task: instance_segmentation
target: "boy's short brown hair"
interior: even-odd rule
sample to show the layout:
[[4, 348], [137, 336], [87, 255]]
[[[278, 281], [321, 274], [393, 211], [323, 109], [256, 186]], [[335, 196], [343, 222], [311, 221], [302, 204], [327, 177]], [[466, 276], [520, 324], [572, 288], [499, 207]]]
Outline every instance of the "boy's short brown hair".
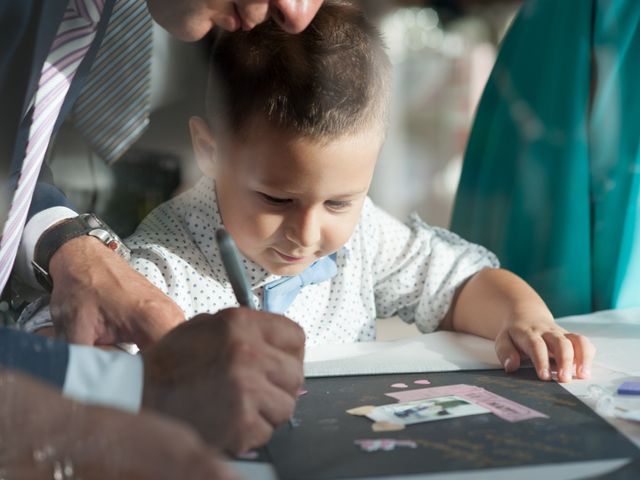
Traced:
[[250, 121], [257, 119], [264, 120], [269, 125], [291, 134], [321, 140], [354, 134], [366, 128], [379, 127], [382, 135], [386, 129], [390, 92], [390, 65], [379, 31], [369, 23], [362, 12], [350, 3], [333, 1], [323, 5], [307, 29], [298, 34], [290, 34], [281, 30], [275, 22], [268, 21], [247, 32], [222, 33], [212, 49], [207, 100], [207, 115], [215, 132], [238, 136], [243, 134]]

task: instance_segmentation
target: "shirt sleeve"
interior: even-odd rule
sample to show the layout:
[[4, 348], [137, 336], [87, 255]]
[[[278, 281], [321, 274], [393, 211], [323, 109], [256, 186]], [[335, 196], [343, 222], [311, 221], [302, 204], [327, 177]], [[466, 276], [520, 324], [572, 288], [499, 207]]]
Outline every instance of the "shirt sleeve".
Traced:
[[121, 352], [105, 351], [92, 347], [77, 345], [70, 345], [68, 365], [62, 393], [70, 398], [87, 403], [113, 407], [132, 412], [138, 412], [141, 406], [143, 389], [144, 367], [141, 356]]
[[363, 231], [367, 236], [369, 245], [374, 245], [368, 251], [368, 260], [374, 279], [374, 288], [377, 316], [384, 318], [397, 315], [408, 323], [415, 323], [422, 332], [429, 332], [436, 329], [449, 310], [455, 293], [462, 283], [482, 269], [500, 267], [497, 258], [484, 247], [468, 242], [448, 230], [427, 225], [414, 213], [405, 225], [369, 202], [363, 210]]
[[[170, 295], [170, 290], [172, 275], [171, 264], [161, 252], [152, 247], [134, 246], [132, 249], [131, 259], [129, 261], [131, 267], [146, 278], [151, 283], [159, 289], [166, 295]], [[131, 243], [127, 243], [131, 249]]]
[[200, 312], [195, 298], [191, 293], [191, 282], [197, 281], [190, 278], [195, 274], [197, 267], [197, 260], [184, 253], [193, 249], [192, 243], [185, 232], [181, 229], [179, 220], [168, 204], [163, 204], [143, 220], [133, 235], [124, 241], [131, 250], [131, 258], [129, 262], [132, 268], [142, 275], [151, 283], [172, 299], [182, 310], [187, 319]]
[[173, 298], [172, 294], [177, 280], [174, 274], [174, 266], [171, 259], [175, 256], [170, 252], [172, 248], [180, 250], [186, 242], [183, 232], [180, 227], [180, 222], [171, 208], [171, 202], [166, 202], [155, 209], [146, 217], [142, 221], [132, 235], [124, 240], [131, 251], [130, 266], [163, 292]]
[[120, 352], [103, 351], [89, 346], [70, 345], [59, 340], [29, 334], [0, 326], [0, 365], [21, 371], [61, 388], [65, 396], [84, 402], [110, 406], [134, 412], [139, 410], [142, 402], [144, 367], [142, 357]]
[[171, 249], [156, 245], [138, 245], [133, 247], [130, 262], [131, 267], [142, 275], [151, 283], [172, 299], [183, 312], [187, 319], [191, 318], [198, 313], [203, 313], [204, 311], [199, 304], [197, 296], [192, 293], [196, 286], [191, 282], [199, 282], [193, 276], [197, 276], [196, 267], [190, 264], [189, 260], [169, 251]]
[[25, 225], [20, 245], [16, 257], [14, 270], [20, 279], [28, 285], [41, 291], [44, 291], [35, 277], [31, 263], [34, 257], [35, 248], [36, 244], [40, 237], [48, 228], [64, 219], [76, 217], [78, 214], [69, 208], [62, 206], [58, 206], [47, 209], [35, 214]]

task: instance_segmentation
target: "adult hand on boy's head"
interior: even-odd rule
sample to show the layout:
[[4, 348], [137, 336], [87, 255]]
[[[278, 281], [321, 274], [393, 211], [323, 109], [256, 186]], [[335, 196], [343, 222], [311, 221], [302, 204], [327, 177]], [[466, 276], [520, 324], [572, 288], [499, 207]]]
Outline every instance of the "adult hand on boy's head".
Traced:
[[143, 405], [181, 419], [194, 426], [208, 442], [232, 453], [240, 453], [267, 442], [276, 426], [290, 418], [294, 410], [298, 390], [303, 384], [304, 333], [296, 323], [282, 316], [243, 308], [222, 310], [214, 315], [202, 314], [179, 326], [154, 345], [143, 351], [145, 370]]
[[126, 261], [105, 246], [98, 240], [89, 236], [82, 236], [65, 243], [52, 257], [50, 263], [50, 272], [53, 282], [53, 289], [51, 297], [51, 314], [57, 330], [64, 332], [69, 342], [92, 345], [108, 345], [120, 342], [134, 343], [142, 348], [156, 341], [185, 319], [183, 312], [171, 299], [128, 265]]
[[[219, 455], [205, 444], [192, 429], [175, 421], [149, 413], [134, 415], [113, 409], [86, 405], [64, 398], [51, 388], [15, 372], [0, 370], [0, 381], [5, 387], [0, 388], [0, 398], [5, 414], [0, 425], [0, 436], [2, 440], [2, 469], [4, 478], [42, 479], [61, 478], [90, 478], [96, 480], [131, 478], [143, 480], [172, 480], [176, 478], [230, 480], [237, 478]], [[73, 475], [63, 474], [68, 468], [73, 468]]]

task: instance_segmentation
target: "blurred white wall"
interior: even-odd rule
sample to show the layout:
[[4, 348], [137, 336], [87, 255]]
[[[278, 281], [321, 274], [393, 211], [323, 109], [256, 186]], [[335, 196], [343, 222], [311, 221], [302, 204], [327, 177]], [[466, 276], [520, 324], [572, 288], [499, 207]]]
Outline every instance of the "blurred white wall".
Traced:
[[411, 211], [417, 211], [425, 221], [433, 225], [448, 226], [461, 168], [463, 156], [475, 109], [496, 57], [496, 31], [503, 32], [516, 10], [513, 3], [482, 9], [444, 25], [436, 9], [425, 7], [397, 8], [389, 10], [382, 18], [380, 26], [387, 43], [394, 70], [394, 82], [391, 125], [387, 141], [382, 152], [370, 194], [378, 204], [399, 218], [405, 218]]

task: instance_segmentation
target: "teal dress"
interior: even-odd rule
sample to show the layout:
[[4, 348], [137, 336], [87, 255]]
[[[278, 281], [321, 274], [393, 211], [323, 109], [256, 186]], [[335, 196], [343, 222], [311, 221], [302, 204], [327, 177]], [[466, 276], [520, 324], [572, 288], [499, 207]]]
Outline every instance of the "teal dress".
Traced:
[[504, 40], [498, 58], [479, 105], [464, 161], [452, 222], [453, 231], [496, 252], [503, 266], [526, 279], [542, 296], [556, 317], [612, 308], [640, 307], [640, 0], [526, 0]]

